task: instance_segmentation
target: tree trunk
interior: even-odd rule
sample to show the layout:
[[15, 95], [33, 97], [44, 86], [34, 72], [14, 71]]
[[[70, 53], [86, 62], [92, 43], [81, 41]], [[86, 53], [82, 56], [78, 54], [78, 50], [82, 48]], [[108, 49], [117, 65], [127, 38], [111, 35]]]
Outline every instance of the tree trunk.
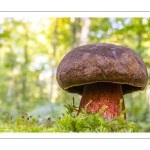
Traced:
[[89, 36], [90, 28], [91, 20], [88, 18], [84, 18], [83, 21], [83, 25], [81, 31], [80, 41], [80, 45], [83, 45], [88, 44], [89, 40]]
[[27, 24], [24, 24], [25, 32], [25, 37], [24, 52], [24, 58], [25, 60], [23, 65], [22, 66], [23, 75], [22, 78], [22, 99], [25, 100], [26, 100], [26, 92], [27, 86], [26, 88], [27, 79], [26, 74], [28, 70], [28, 52], [27, 48], [28, 50], [27, 44], [28, 46], [28, 38], [29, 40], [28, 33], [28, 29]]
[[71, 24], [70, 28], [71, 32], [71, 36], [70, 41], [71, 49], [72, 49], [79, 46], [80, 42], [80, 37], [81, 29], [80, 25], [79, 25], [81, 20], [79, 19], [81, 18], [71, 18], [70, 20]]
[[53, 96], [52, 97], [53, 94], [53, 90], [55, 77], [55, 73], [56, 61], [55, 62], [56, 53], [57, 47], [56, 49], [57, 43], [57, 39], [58, 33], [57, 28], [58, 30], [58, 19], [56, 19], [55, 22], [55, 26], [53, 40], [53, 52], [51, 60], [51, 68], [52, 74], [50, 84], [50, 90], [49, 94], [50, 104], [51, 110], [53, 110], [52, 102], [53, 98], [52, 100]]

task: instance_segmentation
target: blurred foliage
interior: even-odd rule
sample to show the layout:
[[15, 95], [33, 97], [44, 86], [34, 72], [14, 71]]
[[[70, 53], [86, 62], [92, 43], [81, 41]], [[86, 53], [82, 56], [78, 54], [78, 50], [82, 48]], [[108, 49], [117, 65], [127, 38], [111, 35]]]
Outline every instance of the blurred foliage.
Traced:
[[[8, 113], [14, 117], [22, 115], [26, 113], [33, 115], [40, 115], [46, 118], [50, 113], [52, 117], [58, 116], [64, 111], [63, 104], [69, 103], [69, 100], [73, 97], [79, 100], [75, 102], [78, 106], [81, 97], [76, 94], [70, 94], [60, 88], [56, 80], [56, 69], [63, 56], [72, 49], [83, 44], [108, 42], [106, 43], [112, 43], [129, 47], [137, 52], [142, 58], [146, 64], [149, 72], [149, 79], [150, 77], [150, 18], [39, 18], [35, 19], [31, 18], [19, 18], [0, 18], [0, 92], [0, 112], [2, 116]], [[126, 107], [130, 108], [127, 114], [127, 120], [135, 122], [141, 127], [144, 127], [145, 131], [150, 131], [150, 96], [147, 94], [150, 89], [148, 85], [145, 90], [141, 92], [135, 92], [124, 96]], [[84, 43], [82, 37], [87, 38]], [[150, 86], [150, 79], [148, 83]]]

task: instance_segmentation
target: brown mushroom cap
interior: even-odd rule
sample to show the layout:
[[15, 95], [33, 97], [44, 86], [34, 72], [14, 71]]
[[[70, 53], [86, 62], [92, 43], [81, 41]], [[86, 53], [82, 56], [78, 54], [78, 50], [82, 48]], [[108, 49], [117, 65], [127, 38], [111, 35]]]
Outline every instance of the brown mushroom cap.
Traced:
[[59, 65], [57, 71], [57, 80], [62, 89], [72, 93], [77, 93], [82, 95], [83, 91], [84, 85], [93, 83], [98, 82], [106, 82], [117, 83], [122, 85], [123, 94], [131, 93], [131, 92], [144, 89], [147, 83], [148, 79], [148, 75], [146, 66], [143, 61], [138, 54], [134, 51], [126, 47], [122, 46], [115, 45], [113, 44], [102, 43], [100, 44], [92, 44], [81, 46], [78, 47], [69, 52], [62, 60]]

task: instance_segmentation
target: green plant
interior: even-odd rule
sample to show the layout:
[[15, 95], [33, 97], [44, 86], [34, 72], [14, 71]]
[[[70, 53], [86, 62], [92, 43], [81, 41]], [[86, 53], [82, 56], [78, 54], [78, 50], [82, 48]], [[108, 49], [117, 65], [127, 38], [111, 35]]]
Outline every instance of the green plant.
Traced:
[[[106, 118], [102, 117], [102, 114], [106, 107], [102, 107], [99, 113], [88, 113], [86, 110], [86, 108], [81, 110], [83, 111], [78, 115], [77, 116], [78, 111], [77, 107], [74, 106], [74, 101], [72, 105], [70, 105], [68, 104], [64, 106], [68, 110], [65, 112], [67, 112], [61, 119], [59, 118], [56, 119], [56, 124], [50, 130], [50, 131], [55, 132], [139, 132], [143, 131], [133, 122], [130, 122], [126, 120], [124, 120], [124, 113], [125, 113], [129, 110], [127, 109], [126, 109], [120, 112], [120, 116], [114, 118], [113, 120], [109, 121]], [[122, 100], [120, 100], [120, 110], [122, 110], [121, 105], [122, 107]]]
[[[120, 116], [114, 118], [113, 120], [109, 121], [105, 118], [101, 116], [106, 107], [102, 107], [99, 112], [100, 113], [87, 113], [86, 109], [88, 105], [78, 114], [78, 109], [79, 108], [74, 105], [74, 97], [73, 99], [73, 103], [71, 104], [64, 105], [65, 109], [66, 107], [66, 112], [61, 118], [59, 117], [54, 121], [50, 118], [41, 121], [40, 122], [38, 117], [28, 116], [29, 115], [18, 117], [13, 119], [10, 115], [6, 114], [5, 118], [1, 118], [0, 132], [81, 132], [131, 132], [142, 132], [143, 130], [138, 127], [136, 123], [132, 122], [127, 121], [129, 120], [124, 120], [124, 113], [128, 112], [128, 108], [120, 112]], [[122, 110], [121, 106], [123, 101], [121, 99], [120, 101], [120, 110]]]

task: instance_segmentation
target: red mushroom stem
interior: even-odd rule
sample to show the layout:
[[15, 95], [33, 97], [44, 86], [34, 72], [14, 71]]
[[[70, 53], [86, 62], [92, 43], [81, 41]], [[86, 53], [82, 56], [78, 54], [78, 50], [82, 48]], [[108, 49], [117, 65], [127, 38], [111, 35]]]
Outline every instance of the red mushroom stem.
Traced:
[[[101, 82], [97, 83], [89, 84], [85, 85], [84, 90], [82, 96], [82, 97], [79, 108], [79, 112], [81, 112], [81, 109], [86, 107], [87, 105], [87, 112], [91, 112], [98, 113], [100, 109], [104, 106], [108, 106], [107, 107], [104, 111], [102, 115], [108, 119], [106, 120], [112, 120], [115, 116], [119, 116], [120, 114], [120, 102], [121, 98], [123, 101], [122, 106], [122, 110], [126, 109], [125, 108], [124, 101], [123, 97], [122, 88], [120, 84], [112, 83]], [[124, 119], [126, 119], [126, 114], [124, 114]]]

